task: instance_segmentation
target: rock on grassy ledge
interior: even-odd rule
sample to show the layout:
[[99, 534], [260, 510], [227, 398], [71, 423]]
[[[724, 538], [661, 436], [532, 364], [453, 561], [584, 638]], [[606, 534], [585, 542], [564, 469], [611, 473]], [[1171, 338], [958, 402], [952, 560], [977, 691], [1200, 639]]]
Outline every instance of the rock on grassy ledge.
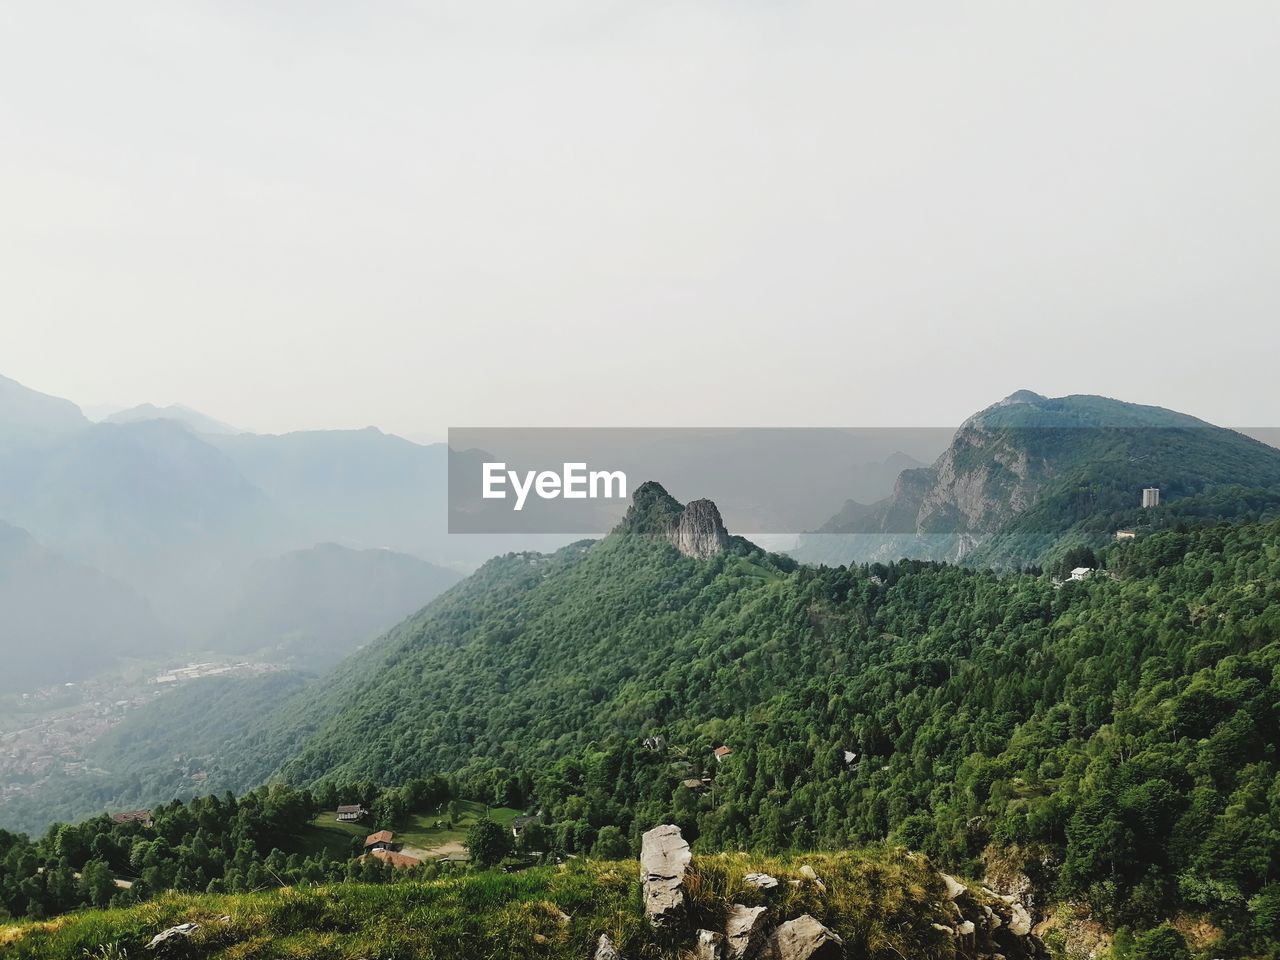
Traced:
[[728, 943], [728, 955], [731, 960], [745, 960], [756, 955], [766, 941], [767, 923], [767, 908], [762, 906], [750, 907], [740, 904], [734, 904], [730, 910], [726, 923], [726, 932]]
[[701, 928], [697, 933], [693, 955], [694, 960], [728, 960], [728, 944], [725, 936], [717, 932]]
[[774, 877], [766, 873], [757, 873], [748, 873], [743, 880], [748, 884], [762, 890], [771, 890], [778, 887], [779, 881]]
[[766, 960], [840, 960], [844, 955], [842, 939], [812, 916], [807, 914], [781, 924], [770, 939], [764, 954]]
[[602, 933], [598, 940], [596, 950], [593, 956], [593, 960], [622, 960], [620, 953], [617, 950], [608, 934]]
[[657, 926], [669, 926], [682, 919], [687, 903], [686, 882], [691, 860], [690, 848], [676, 825], [665, 824], [654, 828], [643, 834], [640, 860], [644, 891], [645, 911], [649, 920]]

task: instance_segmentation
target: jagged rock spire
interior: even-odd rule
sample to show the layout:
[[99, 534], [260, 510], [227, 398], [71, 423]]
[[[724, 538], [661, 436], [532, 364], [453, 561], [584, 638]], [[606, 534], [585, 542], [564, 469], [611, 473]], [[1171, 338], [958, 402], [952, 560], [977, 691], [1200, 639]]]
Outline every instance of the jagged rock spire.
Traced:
[[729, 542], [729, 537], [717, 507], [711, 500], [700, 499], [683, 506], [657, 482], [647, 481], [635, 490], [632, 504], [618, 527], [617, 532], [663, 537], [685, 555], [699, 559], [707, 559], [723, 552]]

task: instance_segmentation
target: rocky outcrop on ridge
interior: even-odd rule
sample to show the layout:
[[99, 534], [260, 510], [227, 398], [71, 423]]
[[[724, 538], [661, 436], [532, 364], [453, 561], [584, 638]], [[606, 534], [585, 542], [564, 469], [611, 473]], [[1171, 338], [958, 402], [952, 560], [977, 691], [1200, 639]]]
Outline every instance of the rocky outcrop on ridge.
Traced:
[[[738, 895], [747, 900], [764, 899], [764, 904], [733, 903], [728, 909], [698, 902], [692, 891], [701, 889], [697, 866], [678, 826], [666, 823], [644, 833], [640, 860], [646, 916], [666, 944], [687, 960], [840, 960], [850, 955], [838, 928], [842, 892], [830, 885], [837, 877], [822, 878], [810, 864], [800, 864], [781, 881], [769, 876], [770, 885], [760, 885], [761, 873], [742, 876]], [[919, 921], [935, 940], [951, 941], [958, 955], [1009, 960], [1046, 960], [1048, 954], [1033, 930], [1033, 913], [1020, 897], [965, 882], [947, 874], [933, 871], [921, 855], [907, 852], [905, 856], [934, 879], [928, 883], [933, 901]], [[602, 935], [593, 960], [621, 960], [623, 955]]]
[[649, 481], [637, 488], [633, 496], [633, 502], [616, 531], [662, 537], [683, 554], [698, 559], [709, 559], [724, 551], [731, 541], [715, 503], [706, 499], [695, 500], [683, 506], [658, 483]]

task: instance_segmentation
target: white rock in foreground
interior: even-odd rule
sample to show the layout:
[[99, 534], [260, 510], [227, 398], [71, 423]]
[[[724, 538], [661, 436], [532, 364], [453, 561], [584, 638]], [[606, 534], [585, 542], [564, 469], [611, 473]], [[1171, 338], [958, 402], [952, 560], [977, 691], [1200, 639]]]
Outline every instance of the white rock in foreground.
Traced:
[[677, 826], [668, 824], [656, 827], [643, 834], [640, 860], [643, 883], [646, 915], [655, 925], [665, 925], [676, 921], [682, 915], [687, 903], [686, 881], [691, 861], [690, 848]]
[[170, 940], [182, 937], [187, 937], [200, 927], [197, 923], [184, 923], [167, 929], [156, 935], [152, 939], [147, 945], [149, 949], [154, 949]]
[[599, 938], [593, 960], [622, 960], [621, 956], [615, 947], [610, 937], [606, 934], [602, 933]]

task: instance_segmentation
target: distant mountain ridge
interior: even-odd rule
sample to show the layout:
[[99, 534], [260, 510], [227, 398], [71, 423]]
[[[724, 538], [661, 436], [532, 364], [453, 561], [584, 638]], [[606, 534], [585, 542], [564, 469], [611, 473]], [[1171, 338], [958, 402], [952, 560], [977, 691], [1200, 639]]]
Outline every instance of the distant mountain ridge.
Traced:
[[[448, 537], [446, 518], [447, 453], [443, 444], [424, 446], [374, 429], [300, 432], [278, 436], [244, 434], [186, 407], [144, 404], [94, 423], [74, 404], [0, 377], [0, 520], [28, 532], [44, 551], [114, 584], [146, 608], [153, 628], [168, 640], [156, 650], [169, 653], [266, 647], [293, 659], [306, 636], [318, 644], [308, 669], [325, 667], [422, 605], [457, 578], [448, 568], [468, 569], [512, 542]], [[17, 689], [50, 679], [83, 677], [85, 669], [112, 664], [116, 635], [103, 625], [85, 635], [102, 638], [94, 656], [58, 661], [61, 642], [51, 644], [39, 669], [28, 673], [14, 657], [7, 673]], [[64, 586], [49, 564], [39, 564], [20, 580], [12, 567], [4, 575], [30, 597], [60, 596]], [[21, 597], [0, 585], [0, 622], [24, 623], [23, 643], [35, 647], [40, 639]], [[244, 587], [251, 570], [277, 585], [296, 607], [293, 626], [281, 626], [289, 617]], [[93, 618], [92, 596], [107, 604], [107, 589], [81, 594], [84, 617]], [[315, 563], [301, 563], [308, 550], [326, 542], [334, 546], [310, 555]], [[98, 612], [124, 609], [113, 601]], [[52, 579], [35, 584], [37, 573]]]
[[162, 629], [146, 602], [125, 584], [43, 546], [25, 531], [0, 521], [0, 643], [3, 647], [4, 669], [0, 671], [0, 693], [81, 678], [112, 663], [117, 656], [154, 654], [161, 647]]
[[227, 613], [213, 625], [209, 646], [235, 652], [260, 652], [276, 662], [296, 662], [300, 668], [321, 672], [351, 653], [357, 643], [370, 642], [462, 579], [460, 574], [392, 550], [354, 550], [328, 542], [254, 563], [245, 574], [244, 583]]
[[117, 411], [103, 418], [102, 422], [113, 423], [130, 423], [148, 420], [170, 420], [182, 424], [197, 433], [218, 435], [243, 433], [243, 431], [182, 404], [171, 404], [163, 407], [150, 403], [144, 403], [127, 409]]
[[0, 453], [17, 448], [46, 446], [88, 427], [90, 423], [77, 406], [69, 401], [32, 390], [13, 380], [0, 375]]
[[812, 536], [804, 537], [793, 555], [809, 562], [881, 561], [905, 556], [977, 562], [1025, 562], [1040, 559], [1064, 537], [1076, 531], [1084, 540], [1109, 535], [1104, 519], [1133, 519], [1144, 487], [1159, 487], [1164, 505], [1234, 489], [1273, 494], [1280, 506], [1280, 451], [1241, 434], [1174, 411], [1088, 395], [1048, 398], [1023, 389], [970, 417], [961, 425], [947, 450], [931, 466], [902, 471], [890, 497], [870, 505], [850, 501]]

